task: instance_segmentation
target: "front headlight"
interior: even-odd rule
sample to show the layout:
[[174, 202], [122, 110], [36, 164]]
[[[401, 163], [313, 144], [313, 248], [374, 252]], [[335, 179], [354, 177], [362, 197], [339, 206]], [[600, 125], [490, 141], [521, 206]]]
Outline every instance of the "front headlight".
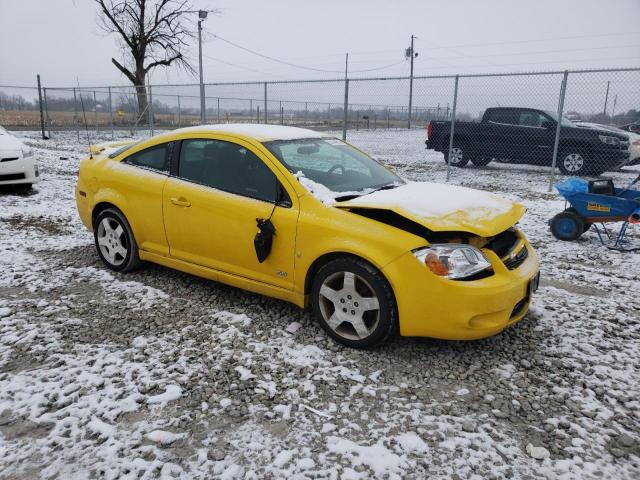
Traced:
[[429, 247], [416, 250], [413, 253], [416, 258], [427, 266], [434, 274], [451, 279], [464, 279], [491, 267], [490, 263], [481, 251], [475, 247], [469, 245], [452, 243], [445, 244], [434, 244]]
[[24, 148], [24, 147], [20, 150], [22, 150], [22, 157], [25, 158], [32, 157], [34, 154], [34, 150], [28, 148]]
[[620, 140], [616, 137], [609, 136], [605, 135], [598, 135], [600, 141], [606, 144], [614, 146], [618, 146], [620, 144]]

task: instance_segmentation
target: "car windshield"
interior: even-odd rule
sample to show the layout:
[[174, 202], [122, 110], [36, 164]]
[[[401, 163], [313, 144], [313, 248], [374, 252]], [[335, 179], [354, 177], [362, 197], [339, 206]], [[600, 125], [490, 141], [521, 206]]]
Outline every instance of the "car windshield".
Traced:
[[[577, 125], [565, 117], [563, 116], [561, 119], [561, 125], [567, 127], [577, 127]], [[551, 111], [545, 111], [545, 113], [549, 116], [555, 121], [557, 122], [558, 114]]]
[[[340, 140], [331, 138], [281, 140], [264, 143], [268, 150], [289, 170], [296, 175], [299, 171], [307, 178], [322, 185], [333, 192], [361, 192], [366, 193], [371, 190], [399, 185], [405, 183], [402, 179], [364, 153]], [[359, 195], [350, 195], [351, 198]]]

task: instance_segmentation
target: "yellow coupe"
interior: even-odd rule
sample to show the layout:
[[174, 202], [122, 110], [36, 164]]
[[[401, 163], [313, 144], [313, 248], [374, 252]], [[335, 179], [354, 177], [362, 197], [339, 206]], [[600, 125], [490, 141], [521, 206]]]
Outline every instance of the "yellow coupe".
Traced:
[[107, 267], [125, 273], [148, 261], [311, 308], [322, 326], [333, 339], [352, 347], [366, 347], [386, 341], [396, 334], [451, 339], [473, 339], [491, 336], [524, 317], [538, 283], [538, 260], [529, 242], [515, 226], [526, 208], [489, 193], [442, 184], [405, 181], [361, 151], [328, 135], [299, 128], [262, 125], [230, 124], [184, 128], [134, 143], [98, 146], [81, 162], [76, 191], [77, 206], [82, 221], [94, 234], [98, 254]]

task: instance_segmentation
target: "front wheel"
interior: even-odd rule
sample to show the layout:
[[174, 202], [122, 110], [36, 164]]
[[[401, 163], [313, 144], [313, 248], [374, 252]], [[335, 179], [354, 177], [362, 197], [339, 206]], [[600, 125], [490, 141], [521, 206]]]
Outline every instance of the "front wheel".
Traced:
[[98, 254], [105, 265], [112, 270], [125, 272], [133, 270], [139, 267], [141, 263], [139, 256], [138, 247], [132, 231], [128, 222], [122, 213], [118, 209], [112, 208], [107, 208], [99, 213], [94, 224], [94, 238], [96, 247]]
[[551, 221], [550, 226], [551, 231], [554, 237], [563, 241], [572, 241], [578, 239], [585, 231], [585, 223], [582, 217], [575, 212], [566, 209], [565, 211], [555, 215]]
[[563, 175], [582, 175], [595, 174], [589, 168], [587, 164], [588, 163], [584, 153], [578, 151], [571, 150], [559, 153], [558, 160], [558, 167]]
[[386, 342], [396, 334], [398, 322], [396, 301], [390, 285], [381, 273], [369, 264], [361, 260], [352, 258], [342, 258], [332, 261], [321, 267], [314, 278], [311, 294], [311, 300], [314, 313], [323, 328], [332, 338], [346, 346], [357, 348], [365, 348]]
[[462, 168], [468, 164], [469, 160], [468, 153], [465, 146], [460, 144], [454, 144], [449, 155], [449, 149], [443, 151], [445, 163], [449, 162], [451, 166]]

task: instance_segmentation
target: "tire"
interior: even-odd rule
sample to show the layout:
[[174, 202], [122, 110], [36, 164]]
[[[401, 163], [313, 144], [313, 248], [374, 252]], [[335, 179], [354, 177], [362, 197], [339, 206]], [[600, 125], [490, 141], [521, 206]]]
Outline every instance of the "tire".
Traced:
[[[460, 168], [462, 168], [466, 166], [470, 160], [467, 154], [465, 154], [466, 146], [463, 144], [458, 143], [453, 145], [451, 159], [449, 160], [451, 165]], [[447, 163], [449, 158], [449, 151], [447, 147], [444, 151], [443, 149], [444, 159], [445, 163]]]
[[[581, 216], [581, 218], [583, 221], [584, 226], [583, 229], [583, 233], [587, 232], [590, 228], [592, 224], [588, 222], [583, 218]], [[576, 215], [580, 216], [578, 212], [572, 207], [567, 208], [565, 211], [574, 213]]]
[[559, 240], [566, 241], [573, 241], [579, 238], [584, 233], [585, 229], [584, 220], [577, 213], [566, 210], [565, 211], [554, 216], [550, 224], [550, 228], [553, 236]]
[[314, 313], [320, 324], [330, 337], [343, 345], [354, 348], [366, 348], [387, 342], [398, 333], [398, 317], [396, 300], [390, 285], [381, 273], [371, 265], [359, 259], [345, 257], [334, 260], [322, 266], [315, 275], [311, 290], [311, 302]]
[[142, 262], [139, 257], [139, 250], [131, 228], [124, 215], [117, 208], [108, 208], [101, 211], [96, 218], [94, 225], [94, 239], [96, 248], [99, 256], [104, 264], [112, 270], [120, 272], [128, 272], [134, 270], [140, 266]]
[[559, 154], [557, 165], [562, 174], [567, 175], [576, 175], [581, 176], [591, 174], [595, 174], [588, 164], [589, 163], [585, 154], [578, 150], [569, 149], [571, 150], [566, 150]]
[[490, 157], [485, 157], [481, 158], [472, 158], [471, 161], [475, 166], [483, 167], [488, 165], [493, 159]]

